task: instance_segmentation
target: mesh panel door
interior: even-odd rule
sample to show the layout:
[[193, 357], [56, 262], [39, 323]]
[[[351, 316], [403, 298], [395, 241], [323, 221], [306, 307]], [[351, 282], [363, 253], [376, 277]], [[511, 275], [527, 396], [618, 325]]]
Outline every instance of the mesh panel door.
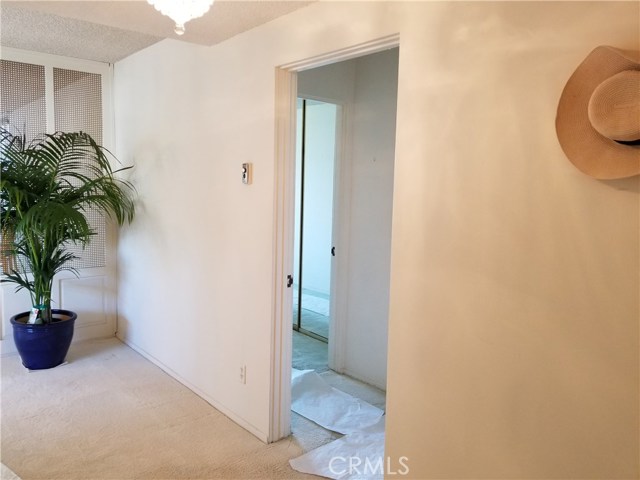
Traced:
[[26, 135], [27, 142], [46, 131], [45, 73], [44, 66], [5, 60], [0, 60], [0, 105], [2, 126], [8, 130], [14, 135]]
[[[102, 144], [102, 92], [101, 75], [65, 69], [53, 68], [55, 130], [69, 132], [83, 131], [91, 135], [98, 144]], [[81, 246], [75, 246], [70, 249], [78, 258], [69, 265], [79, 270], [80, 268], [105, 267], [106, 222], [104, 217], [96, 211], [87, 211], [86, 216], [95, 234], [87, 247], [83, 250]]]
[[[24, 136], [27, 142], [46, 131], [45, 71], [44, 66], [5, 60], [0, 60], [0, 118], [2, 127], [17, 136]], [[0, 232], [0, 267], [3, 272], [9, 272], [17, 267], [15, 258], [6, 253], [12, 249], [13, 237], [12, 232]]]

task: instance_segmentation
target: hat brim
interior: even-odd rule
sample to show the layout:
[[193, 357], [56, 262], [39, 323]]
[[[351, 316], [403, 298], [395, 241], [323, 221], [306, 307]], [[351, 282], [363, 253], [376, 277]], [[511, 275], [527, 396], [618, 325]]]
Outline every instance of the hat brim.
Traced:
[[600, 46], [593, 50], [570, 77], [561, 95], [556, 115], [556, 131], [561, 147], [570, 161], [582, 172], [597, 179], [613, 179], [629, 177], [640, 174], [640, 146], [622, 144], [603, 136], [591, 126], [588, 115], [588, 107], [591, 96], [598, 85], [615, 74], [627, 70], [640, 70], [640, 65], [636, 54], [607, 46]]

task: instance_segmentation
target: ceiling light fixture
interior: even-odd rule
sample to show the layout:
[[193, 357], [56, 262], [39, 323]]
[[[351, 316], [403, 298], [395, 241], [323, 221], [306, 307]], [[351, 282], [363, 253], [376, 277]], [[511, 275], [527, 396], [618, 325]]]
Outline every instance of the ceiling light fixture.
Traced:
[[175, 23], [175, 34], [182, 35], [185, 31], [185, 23], [193, 19], [203, 16], [210, 8], [214, 0], [147, 0], [149, 4], [153, 5], [160, 13], [171, 18]]

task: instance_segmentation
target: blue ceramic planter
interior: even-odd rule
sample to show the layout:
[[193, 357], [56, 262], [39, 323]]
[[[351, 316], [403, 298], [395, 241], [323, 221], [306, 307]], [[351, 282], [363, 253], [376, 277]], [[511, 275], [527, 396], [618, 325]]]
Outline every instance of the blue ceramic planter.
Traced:
[[43, 325], [26, 324], [30, 312], [24, 312], [11, 317], [10, 321], [13, 326], [13, 332], [15, 344], [24, 366], [29, 369], [33, 370], [53, 368], [64, 362], [73, 337], [74, 325], [77, 315], [74, 311], [56, 309], [52, 310], [54, 322]]

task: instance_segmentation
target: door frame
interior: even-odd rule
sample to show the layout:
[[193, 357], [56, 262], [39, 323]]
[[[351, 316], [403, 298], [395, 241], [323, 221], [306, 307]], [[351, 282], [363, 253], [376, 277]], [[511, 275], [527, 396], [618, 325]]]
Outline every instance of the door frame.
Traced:
[[274, 442], [291, 434], [291, 404], [292, 319], [293, 289], [287, 287], [288, 277], [294, 274], [293, 267], [294, 234], [295, 216], [294, 210], [295, 190], [295, 163], [297, 76], [298, 72], [360, 57], [400, 46], [399, 33], [387, 36], [346, 48], [275, 67], [275, 154], [274, 177], [274, 240], [273, 263], [274, 280], [273, 287], [273, 312], [270, 393], [270, 416], [268, 442]]

